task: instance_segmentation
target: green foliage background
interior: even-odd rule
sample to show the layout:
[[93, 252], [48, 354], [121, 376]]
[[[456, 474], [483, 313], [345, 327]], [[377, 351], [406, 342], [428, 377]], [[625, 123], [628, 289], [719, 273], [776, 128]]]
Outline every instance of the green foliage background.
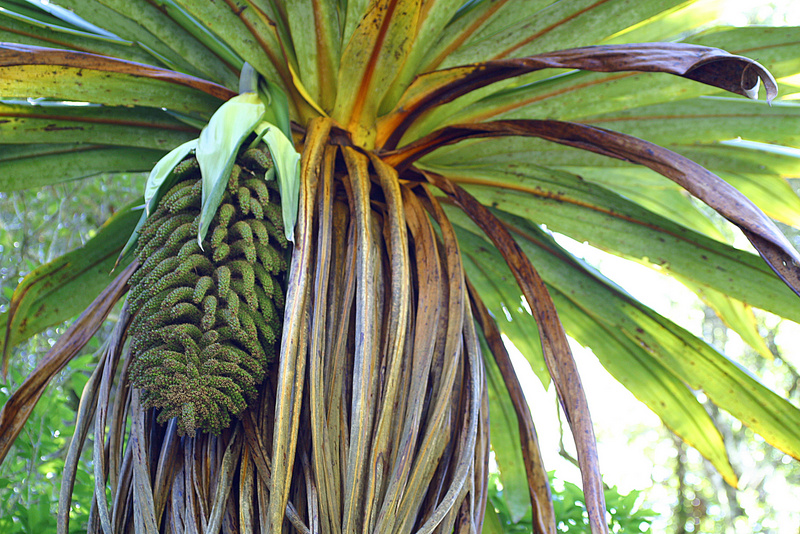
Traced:
[[[103, 176], [47, 187], [40, 190], [0, 194], [0, 313], [6, 311], [13, 291], [23, 276], [39, 265], [78, 247], [92, 237], [98, 227], [116, 211], [141, 194], [141, 177], [137, 175], [117, 175], [112, 177]], [[112, 328], [107, 325], [87, 346], [52, 382], [16, 441], [14, 448], [0, 468], [0, 534], [55, 532], [55, 515], [65, 454], [70, 442], [80, 395], [97, 359], [95, 353]], [[0, 383], [0, 406], [4, 404], [69, 324], [64, 323], [33, 337], [15, 349], [10, 360], [8, 376]], [[88, 516], [93, 490], [91, 447], [84, 449], [74, 493], [71, 531], [80, 532]]]

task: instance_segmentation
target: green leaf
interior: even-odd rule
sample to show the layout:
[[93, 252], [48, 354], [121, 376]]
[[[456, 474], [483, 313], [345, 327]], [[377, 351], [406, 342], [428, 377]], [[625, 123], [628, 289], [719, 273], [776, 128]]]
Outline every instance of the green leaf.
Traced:
[[3, 360], [7, 359], [11, 348], [48, 327], [66, 320], [82, 311], [114, 278], [110, 273], [117, 255], [128, 238], [140, 214], [129, 206], [110, 218], [93, 238], [81, 247], [59, 258], [36, 269], [27, 275], [14, 292], [8, 311], [0, 316], [0, 344], [3, 348]]
[[[588, 180], [599, 184], [633, 201], [647, 209], [719, 241], [729, 242], [716, 224], [727, 224], [719, 219], [715, 225], [680, 186], [647, 169], [641, 168], [607, 169], [578, 167], [566, 169]], [[707, 286], [703, 287], [673, 273], [675, 277], [688, 287], [713, 309], [726, 325], [738, 333], [744, 341], [763, 356], [768, 358], [772, 356], [759, 332], [751, 307]], [[779, 191], [784, 187], [789, 190], [772, 201], [757, 203], [769, 215], [775, 217], [776, 212], [766, 209], [779, 204], [782, 206], [800, 202], [786, 181], [774, 176], [764, 176], [764, 190], [773, 189]]]
[[[341, 40], [338, 14], [334, 3], [328, 0], [314, 0], [310, 2], [287, 2], [285, 6], [289, 26], [293, 37], [292, 41], [298, 66], [298, 75], [310, 98], [330, 114], [336, 95], [336, 83], [339, 64]], [[316, 38], [308, 38], [310, 31]]]
[[768, 215], [774, 219], [789, 225], [800, 227], [800, 199], [791, 186], [783, 177], [773, 174], [748, 174], [719, 172], [718, 175], [744, 194]]
[[[647, 209], [719, 241], [728, 242], [717, 225], [725, 225], [735, 232], [725, 221], [718, 220], [716, 225], [680, 187], [647, 169], [637, 168], [610, 169], [602, 168], [570, 167], [565, 169], [601, 185], [633, 201]], [[717, 313], [726, 325], [740, 335], [742, 339], [761, 355], [771, 359], [771, 354], [760, 333], [750, 306], [710, 287], [697, 284], [686, 278], [671, 273], [696, 294]], [[764, 194], [747, 195], [766, 213], [774, 218], [789, 223], [800, 221], [800, 200], [786, 181], [776, 175], [760, 175], [760, 180], [754, 176], [752, 181], [743, 176], [735, 179], [725, 174], [721, 175], [740, 190], [743, 182], [752, 184]], [[770, 191], [783, 193], [769, 195]]]
[[60, 10], [49, 5], [36, 4], [28, 2], [24, 0], [4, 0], [0, 2], [0, 7], [18, 14], [35, 20], [42, 24], [63, 26], [72, 30], [93, 31], [85, 25], [74, 19], [68, 20], [62, 16], [59, 16]]
[[772, 360], [773, 356], [768, 347], [766, 342], [759, 332], [758, 324], [751, 307], [720, 292], [707, 288], [702, 288], [685, 280], [678, 278], [682, 283], [688, 287], [700, 297], [706, 305], [712, 308], [725, 325], [737, 333], [742, 339], [746, 343], [763, 357]]
[[[188, 16], [181, 16], [165, 6], [160, 16], [153, 13], [155, 7], [146, 2], [136, 1], [126, 2], [126, 4], [135, 4], [126, 9], [116, 10], [113, 1], [109, 2], [102, 0], [60, 0], [59, 3], [87, 21], [101, 26], [113, 34], [131, 42], [148, 54], [150, 59], [144, 63], [161, 65], [165, 67], [203, 77], [228, 86], [235, 86], [237, 65], [235, 61], [230, 61], [193, 34], [191, 25], [187, 28], [186, 19], [191, 20], [196, 28], [198, 23]], [[132, 14], [131, 10], [145, 10], [132, 18], [123, 13]]]
[[[521, 237], [519, 244], [541, 271], [543, 277], [563, 296], [553, 300], [563, 303], [565, 298], [597, 324], [588, 332], [575, 332], [576, 339], [591, 346], [611, 372], [638, 372], [634, 360], [619, 361], [627, 353], [638, 357], [661, 384], [651, 379], [640, 379], [638, 395], [654, 395], [646, 387], [677, 387], [676, 381], [647, 361], [652, 359], [692, 390], [702, 389], [713, 402], [736, 417], [776, 447], [796, 458], [800, 453], [800, 410], [753, 379], [748, 374], [704, 342], [620, 291], [612, 291], [612, 286], [596, 273], [591, 273], [576, 260], [556, 261], [552, 254], [543, 254], [545, 250], [558, 251], [563, 258], [570, 257], [535, 225], [521, 218], [499, 212], [499, 216]], [[710, 458], [726, 478], [732, 473], [719, 468], [725, 453], [718, 445]], [[655, 395], [648, 405], [661, 416], [664, 406], [659, 404], [670, 396]], [[695, 429], [694, 439], [708, 444], [710, 428], [706, 423], [706, 429]], [[614, 350], [608, 341], [615, 337], [626, 351]], [[566, 313], [562, 318], [566, 325], [581, 315]], [[607, 332], [604, 341], [592, 342], [592, 335], [603, 335], [599, 327]], [[670, 409], [685, 410], [680, 400], [676, 400]], [[681, 424], [681, 417], [672, 417], [672, 424]], [[697, 426], [699, 419], [685, 421]]]
[[179, 6], [246, 62], [251, 64], [259, 73], [279, 84], [284, 89], [291, 87], [291, 77], [283, 59], [283, 52], [274, 25], [265, 12], [248, 2], [202, 2], [183, 0], [155, 0], [155, 5], [167, 7], [171, 4]]
[[[554, 290], [553, 295], [566, 329], [579, 343], [590, 348], [609, 373], [661, 418], [665, 425], [710, 461], [730, 485], [736, 486], [737, 478], [730, 464], [722, 437], [704, 408], [681, 380], [670, 370], [635, 342], [627, 337], [625, 331], [615, 331], [624, 320], [625, 307], [619, 298], [600, 291], [580, 297]], [[603, 295], [612, 299], [606, 304], [610, 309], [608, 318], [602, 318], [598, 313]], [[653, 351], [664, 352], [665, 346], [650, 347]], [[581, 288], [591, 283], [582, 281], [573, 285]]]
[[58, 3], [66, 6], [86, 19], [95, 23], [123, 38], [134, 42], [150, 55], [152, 59], [163, 62], [169, 68], [205, 78], [230, 87], [235, 87], [236, 79], [236, 69], [241, 67], [235, 61], [231, 62], [229, 57], [219, 55], [204, 39], [198, 37], [193, 30], [192, 24], [187, 24], [187, 19], [192, 21], [195, 28], [200, 28], [194, 20], [187, 16], [182, 17], [178, 9], [172, 9], [169, 4], [159, 7], [150, 2], [123, 0], [63, 0]]
[[[173, 0], [165, 0], [159, 7], [179, 26], [199, 42], [200, 49], [206, 49], [217, 58], [226, 68], [231, 70], [234, 74], [242, 69], [244, 61], [231, 47], [195, 18]], [[235, 86], [235, 79], [231, 83], [226, 83], [230, 87]], [[171, 39], [161, 37], [165, 42], [169, 43]], [[202, 63], [203, 59], [197, 58]]]
[[23, 145], [3, 145], [0, 154], [0, 191], [15, 191], [43, 186], [86, 177], [105, 172], [142, 172], [150, 170], [163, 154], [162, 150], [81, 144], [39, 144]]
[[504, 534], [504, 530], [497, 513], [493, 506], [491, 501], [487, 499], [486, 504], [486, 508], [482, 533], [485, 534]]
[[268, 147], [277, 171], [278, 184], [281, 195], [281, 205], [286, 239], [294, 243], [294, 231], [299, 205], [300, 173], [300, 154], [296, 152], [293, 143], [278, 128], [267, 123], [262, 122], [256, 129], [257, 135], [261, 136]]
[[[615, 192], [656, 213], [711, 237], [722, 240], [719, 229], [680, 186], [648, 169], [640, 167], [611, 167], [559, 166], [559, 169], [572, 173]], [[800, 226], [800, 200], [786, 180], [777, 173], [767, 173], [763, 168], [754, 173], [743, 167], [737, 173], [717, 170], [718, 162], [708, 159], [706, 167], [735, 187], [772, 218], [789, 225]], [[672, 149], [679, 153], [687, 151], [687, 147], [671, 145]], [[696, 146], [691, 148], [692, 155], [696, 156], [704, 147]], [[708, 147], [713, 150], [718, 147]]]
[[51, 47], [56, 46], [63, 48], [80, 50], [97, 54], [112, 56], [127, 60], [148, 63], [153, 61], [153, 56], [131, 41], [88, 32], [74, 27], [67, 27], [63, 21], [54, 18], [41, 12], [30, 12], [26, 15], [21, 9], [0, 9], [0, 41], [16, 42], [22, 44]]
[[[638, 167], [611, 169], [577, 167], [565, 169], [590, 181], [600, 184], [616, 193], [633, 201], [647, 209], [712, 238], [724, 242], [728, 241], [718, 227], [678, 185], [647, 169]], [[708, 305], [714, 309], [717, 314], [726, 324], [740, 335], [748, 344], [765, 357], [772, 358], [758, 330], [750, 306], [721, 292], [694, 284], [689, 280], [672, 274], [694, 292]], [[782, 185], [789, 188], [789, 185], [778, 177], [766, 177], [765, 182], [770, 186]], [[795, 201], [800, 202], [796, 195], [789, 189], [789, 194], [781, 196], [787, 204]], [[765, 210], [767, 214], [774, 216], [774, 212]], [[720, 219], [717, 224], [727, 224]]]
[[464, 187], [483, 203], [528, 219], [535, 224], [544, 224], [551, 229], [615, 254], [683, 276], [702, 286], [708, 286], [752, 305], [795, 320], [800, 320], [800, 307], [796, 295], [781, 282], [758, 256], [734, 248], [665, 219], [601, 187], [588, 183], [573, 175], [528, 164], [516, 165], [507, 170], [493, 166], [434, 167], [426, 165], [431, 170], [448, 173], [450, 178]]
[[731, 143], [723, 142], [718, 145], [704, 145], [684, 146], [679, 147], [681, 154], [706, 167], [721, 172], [756, 175], [767, 173], [785, 177], [793, 177], [797, 175], [798, 164], [800, 161], [798, 153], [789, 154], [790, 149], [783, 147], [771, 147], [765, 144], [759, 147], [747, 146], [742, 142]]
[[[772, 218], [789, 225], [800, 226], [800, 199], [784, 177], [792, 177], [800, 166], [800, 158], [788, 154], [788, 149], [766, 144], [738, 140], [707, 145], [696, 143], [691, 145], [677, 144], [666, 145], [671, 149], [701, 164], [732, 185]], [[688, 212], [700, 213], [681, 188], [648, 169], [637, 167], [618, 167], [626, 164], [621, 162], [611, 166], [558, 166], [562, 169], [604, 186], [686, 226], [713, 236], [707, 229], [710, 222], [700, 222], [700, 218]], [[763, 124], [769, 129], [769, 121], [765, 120]], [[520, 158], [528, 158], [526, 154], [520, 154]]]
[[[502, 16], [504, 7], [514, 6], [510, 8], [527, 13], [537, 12], [552, 2], [551, 0], [519, 0], [513, 3], [506, 0], [502, 0], [494, 2], [476, 1], [467, 2], [460, 6], [451, 18], [443, 24], [438, 36], [433, 45], [428, 45], [420, 67], [414, 72], [429, 72], [438, 68], [454, 50], [459, 49], [477, 32], [488, 25], [495, 18]], [[443, 1], [436, 4], [444, 4]]]
[[341, 24], [343, 29], [342, 34], [342, 43], [348, 43], [356, 30], [357, 25], [368, 12], [372, 3], [368, 0], [339, 0], [340, 8], [340, 12], [344, 14], [344, 19]]
[[[603, 39], [683, 2], [679, 0], [661, 2], [657, 0], [601, 2], [589, 0], [566, 2], [531, 2], [530, 7], [521, 9], [518, 2], [494, 2], [485, 4], [454, 21], [452, 28], [473, 30], [473, 23], [483, 24], [488, 20], [488, 29], [459, 47], [462, 42], [458, 36], [446, 30], [436, 46], [432, 48], [421, 72], [503, 58], [531, 55], [548, 51], [592, 45]], [[410, 130], [406, 139], [416, 139], [445, 124], [464, 122], [464, 118], [448, 120], [470, 105], [509, 87], [519, 87], [563, 73], [563, 70], [549, 70], [498, 83], [490, 87], [480, 89], [434, 110], [422, 121]], [[603, 106], [605, 99], [592, 93], [591, 103]], [[567, 118], [552, 114], [547, 117]], [[494, 13], [497, 6], [502, 8]], [[493, 22], [494, 16], [499, 22]]]
[[[420, 11], [419, 17], [418, 28], [411, 48], [407, 56], [381, 105], [379, 115], [385, 114], [395, 107], [402, 94], [417, 75], [423, 71], [421, 65], [431, 48], [431, 43], [436, 42], [448, 23], [461, 6], [456, 2], [436, 2]], [[521, 2], [516, 3], [522, 10]]]
[[686, 2], [630, 27], [604, 40], [602, 44], [615, 44], [644, 42], [667, 41], [674, 40], [675, 36], [689, 32], [721, 18], [726, 3], [722, 0], [705, 0], [701, 1]]
[[[471, 28], [476, 22], [481, 24], [480, 29], [471, 33], [467, 42], [450, 53], [440, 65], [446, 67], [508, 57], [521, 57], [547, 51], [591, 45], [607, 37], [680, 4], [682, 0], [659, 1], [655, 0], [604, 2], [592, 0], [576, 0], [569, 2], [529, 2], [521, 9], [518, 2], [498, 2], [499, 9], [495, 6], [474, 10], [453, 25]], [[448, 48], [453, 48], [453, 43], [446, 36], [442, 39]], [[435, 48], [430, 56], [442, 56]], [[431, 70], [429, 64], [425, 70]]]
[[[788, 102], [775, 102], [770, 106], [763, 102], [725, 97], [702, 97], [693, 99], [630, 109], [584, 118], [584, 122], [630, 135], [664, 146], [676, 145], [710, 144], [714, 142], [735, 139], [743, 135], [750, 141], [789, 146], [800, 146], [800, 134], [796, 126], [800, 118], [800, 104]], [[757, 129], [752, 124], [760, 124]]]
[[125, 146], [168, 150], [197, 135], [197, 130], [162, 111], [149, 108], [67, 105], [44, 103], [35, 105], [0, 103], [0, 143], [6, 144], [57, 143], [81, 143]]
[[170, 109], [182, 113], [208, 115], [223, 102], [235, 94], [231, 90], [211, 82], [176, 72], [127, 61], [91, 54], [7, 43], [0, 44], [0, 93], [6, 99], [48, 98], [61, 101], [91, 102], [116, 106], [141, 106]]
[[246, 137], [251, 134], [262, 118], [265, 112], [265, 107], [256, 93], [244, 93], [233, 98], [221, 106], [212, 117], [207, 126], [203, 129], [197, 142], [196, 155], [201, 171], [202, 179], [202, 202], [198, 240], [201, 246], [210, 225], [220, 203], [239, 149]]

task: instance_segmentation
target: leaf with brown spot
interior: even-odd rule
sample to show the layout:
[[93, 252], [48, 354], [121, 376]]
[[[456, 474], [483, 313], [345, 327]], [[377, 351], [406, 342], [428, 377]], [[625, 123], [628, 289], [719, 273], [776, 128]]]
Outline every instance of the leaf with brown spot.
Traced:
[[178, 112], [208, 116], [224, 101], [234, 97], [236, 93], [218, 84], [180, 73], [143, 64], [87, 53], [54, 49], [3, 42], [0, 46], [0, 94], [5, 98], [38, 98], [97, 103], [115, 106], [128, 106], [135, 105], [170, 109]]

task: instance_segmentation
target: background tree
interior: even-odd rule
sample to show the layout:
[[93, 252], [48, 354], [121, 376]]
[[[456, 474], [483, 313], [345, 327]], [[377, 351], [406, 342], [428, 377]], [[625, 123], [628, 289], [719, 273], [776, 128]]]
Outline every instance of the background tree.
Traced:
[[[497, 412], [491, 438], [508, 500], [528, 493], [535, 529], [554, 532], [553, 511], [529, 413], [499, 334], [503, 333], [522, 349], [543, 381], [553, 380], [575, 436], [592, 531], [606, 531], [603, 496], [588, 409], [563, 331], [592, 348], [607, 368], [735, 486], [722, 437], [692, 391], [697, 389], [787, 454], [800, 458], [798, 410], [695, 337], [636, 301], [557, 244], [546, 230], [556, 231], [672, 273], [704, 298], [748, 342], [762, 349], [749, 304], [795, 320], [799, 282], [797, 253], [760, 209], [793, 225], [800, 202], [783, 180], [795, 161], [772, 146], [795, 144], [792, 104], [764, 105], [718, 95], [723, 90], [754, 98], [760, 78], [771, 101], [779, 85], [759, 63], [715, 48], [756, 51], [779, 79], [794, 74], [794, 29], [713, 30], [680, 44], [634, 45], [638, 40], [666, 39], [701, 22], [684, 2], [394, 2], [298, 3], [63, 2], [107, 33], [51, 8], [9, 1], [2, 29], [14, 43], [0, 47], [3, 144], [0, 183], [5, 191], [47, 185], [102, 171], [147, 171], [169, 150], [193, 138], [223, 101], [230, 99], [245, 60], [272, 84], [260, 87], [275, 123], [289, 116], [302, 159], [299, 177], [299, 212], [287, 289], [279, 364], [234, 381], [233, 356], [221, 365], [205, 351], [211, 346], [185, 329], [162, 340], [175, 356], [159, 369], [123, 347], [130, 308], [125, 306], [86, 389], [66, 463], [58, 527], [67, 529], [69, 499], [84, 438], [94, 421], [95, 499], [89, 529], [235, 529], [240, 525], [292, 529], [407, 531], [479, 529], [487, 512], [488, 396]], [[106, 274], [140, 216], [125, 208], [79, 251], [31, 273], [13, 294], [5, 320], [4, 350], [77, 312], [108, 286], [40, 363], [0, 412], [0, 452], [4, 457], [47, 383], [89, 339], [123, 294], [135, 268], [150, 269], [147, 244], [111, 284]], [[216, 404], [154, 405], [182, 416], [163, 427], [140, 405], [154, 402], [142, 368], [163, 374], [171, 385], [196, 377], [189, 349], [195, 345]], [[207, 256], [224, 309], [209, 312], [211, 330], [265, 309], [261, 299], [249, 298], [246, 270], [229, 280], [252, 311], [234, 305], [216, 257]], [[684, 188], [735, 224], [767, 261], [732, 247], [684, 193]], [[219, 435], [193, 434], [196, 411], [224, 407], [242, 421]], [[192, 154], [185, 154], [158, 216], [177, 209], [182, 181], [199, 179]], [[238, 170], [227, 185], [244, 215], [271, 208], [253, 184], [237, 189]], [[265, 334], [261, 325], [232, 342], [252, 358]], [[257, 175], [253, 155], [243, 150], [235, 167]], [[136, 296], [154, 284], [155, 275], [131, 281]], [[720, 178], [682, 156], [689, 156], [748, 193], [755, 205]], [[282, 207], [292, 209], [290, 189], [281, 182]], [[181, 207], [213, 214], [204, 191], [202, 204]], [[495, 356], [498, 370], [487, 360], [486, 382], [479, 354]], [[239, 405], [240, 390], [253, 397], [246, 412]], [[202, 177], [226, 189], [227, 175]], [[752, 143], [728, 143], [738, 135]]]

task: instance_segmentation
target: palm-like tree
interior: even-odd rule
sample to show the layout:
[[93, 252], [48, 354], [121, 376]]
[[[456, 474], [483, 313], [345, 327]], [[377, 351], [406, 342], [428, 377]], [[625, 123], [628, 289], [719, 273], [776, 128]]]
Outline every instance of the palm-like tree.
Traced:
[[[235, 423], [218, 433], [197, 432], [179, 407], [156, 402], [141, 376], [140, 354], [125, 344], [129, 322], [141, 309], [127, 304], [84, 394], [62, 486], [60, 528], [66, 533], [75, 468], [88, 431], [94, 425], [95, 494], [90, 531], [241, 532], [480, 532], [486, 508], [488, 453], [493, 447], [507, 493], [529, 493], [537, 531], [556, 532], [545, 470], [540, 460], [533, 422], [501, 338], [503, 334], [523, 352], [543, 382], [553, 381], [575, 436], [593, 533], [606, 531], [602, 487], [589, 412], [565, 334], [592, 349], [608, 370], [735, 485], [722, 438], [691, 390], [698, 390], [793, 458], [800, 458], [800, 412], [705, 343], [640, 303], [555, 242], [551, 230], [669, 273], [693, 289], [757, 351], [768, 352], [755, 326], [750, 305], [795, 320], [799, 319], [800, 258], [769, 217], [794, 226], [800, 221], [800, 201], [782, 178], [797, 169], [795, 160], [775, 145], [797, 146], [793, 104], [753, 102], [733, 95], [757, 97], [760, 80], [770, 101], [780, 86], [755, 57], [780, 80], [797, 73], [797, 29], [712, 29], [679, 43], [630, 44], [673, 37], [706, 22], [703, 12], [682, 1], [500, 1], [64, 0], [81, 19], [52, 6], [9, 0], [0, 3], [0, 118], [0, 186], [4, 192], [39, 187], [103, 172], [149, 171], [168, 151], [196, 137], [222, 103], [231, 99], [247, 63], [261, 76], [262, 102], [301, 152], [297, 216], [288, 274], [278, 280], [286, 290], [278, 362], [257, 371], [257, 380], [217, 391], [251, 391], [247, 410], [231, 407]], [[140, 210], [119, 211], [83, 248], [32, 272], [15, 292], [2, 335], [4, 359], [18, 342], [87, 308], [0, 413], [0, 458], [4, 457], [48, 382], [94, 333], [150, 258], [146, 245], [107, 275], [140, 218]], [[762, 257], [730, 246], [713, 217], [689, 197], [703, 201], [742, 231]], [[191, 151], [173, 161], [197, 181]], [[294, 202], [282, 184], [284, 206]], [[237, 166], [252, 171], [240, 152]], [[185, 369], [168, 375], [188, 380]]]

